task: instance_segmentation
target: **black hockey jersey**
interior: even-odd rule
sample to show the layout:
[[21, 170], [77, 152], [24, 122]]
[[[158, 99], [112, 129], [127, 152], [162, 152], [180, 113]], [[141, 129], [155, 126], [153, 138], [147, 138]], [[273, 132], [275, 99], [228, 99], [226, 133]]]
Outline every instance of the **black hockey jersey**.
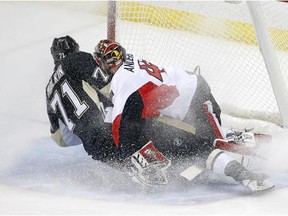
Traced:
[[[105, 107], [112, 106], [111, 102], [97, 91], [112, 80], [100, 69], [91, 54], [83, 52], [71, 53], [62, 61], [60, 65], [56, 65], [53, 73], [46, 88], [47, 110], [51, 126], [51, 134], [55, 133], [59, 128], [59, 120], [64, 123], [71, 132], [80, 138], [87, 153], [95, 159], [105, 162], [115, 161], [118, 162], [123, 160], [142, 147], [147, 142], [152, 140], [157, 148], [167, 156], [179, 158], [198, 154], [199, 149], [204, 149], [203, 140], [197, 138], [192, 134], [153, 119], [144, 121], [138, 119], [131, 125], [131, 116], [137, 111], [136, 107], [140, 104], [134, 102], [139, 97], [130, 97], [131, 106], [125, 106], [123, 113], [124, 117], [129, 115], [129, 118], [123, 118], [121, 132], [126, 135], [122, 136], [121, 143], [126, 144], [126, 148], [117, 148], [113, 141], [111, 123], [104, 123], [105, 111]], [[127, 125], [125, 120], [130, 121]], [[130, 133], [123, 133], [128, 131]]]
[[114, 157], [115, 146], [113, 143], [110, 123], [104, 123], [103, 114], [103, 101], [100, 101], [98, 94], [92, 87], [94, 85], [100, 88], [104, 86], [104, 82], [100, 82], [101, 79], [95, 79], [100, 69], [91, 54], [83, 52], [71, 53], [62, 61], [60, 65], [56, 65], [53, 73], [46, 88], [46, 93], [47, 111], [51, 126], [51, 134], [55, 133], [59, 128], [59, 119], [76, 135], [82, 140], [85, 149], [89, 155], [98, 160], [105, 160]]

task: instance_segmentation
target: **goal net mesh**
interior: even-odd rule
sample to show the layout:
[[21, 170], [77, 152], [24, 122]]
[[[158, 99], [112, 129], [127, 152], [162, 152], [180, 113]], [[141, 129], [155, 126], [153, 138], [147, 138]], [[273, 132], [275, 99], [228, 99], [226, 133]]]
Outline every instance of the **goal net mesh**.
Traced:
[[[115, 40], [124, 46], [127, 52], [146, 59], [159, 66], [178, 66], [188, 71], [193, 71], [196, 66], [200, 66], [202, 74], [208, 82], [216, 99], [219, 103], [223, 112], [230, 115], [244, 118], [265, 120], [281, 125], [281, 118], [265, 64], [259, 48], [251, 18], [246, 2], [230, 3], [218, 1], [207, 2], [191, 1], [164, 1], [131, 2], [117, 1], [115, 11]], [[287, 86], [288, 78], [288, 4], [281, 2], [263, 2], [261, 4], [264, 14], [266, 25], [273, 43], [283, 77]]]

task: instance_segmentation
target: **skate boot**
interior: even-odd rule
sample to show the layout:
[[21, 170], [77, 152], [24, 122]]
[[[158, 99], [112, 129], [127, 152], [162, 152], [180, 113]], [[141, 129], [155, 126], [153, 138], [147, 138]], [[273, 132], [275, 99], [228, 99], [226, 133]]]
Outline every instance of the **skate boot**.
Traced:
[[227, 142], [232, 142], [239, 145], [246, 145], [250, 143], [251, 143], [255, 144], [254, 135], [255, 134], [251, 132], [253, 129], [254, 128], [248, 129], [246, 127], [244, 131], [237, 131], [233, 128], [231, 128], [226, 132], [226, 136], [225, 140], [229, 141]]
[[275, 185], [272, 183], [267, 175], [260, 173], [255, 173], [246, 169], [245, 168], [245, 167], [235, 160], [228, 163], [225, 169], [225, 174], [228, 176], [232, 177], [238, 182], [247, 187], [254, 192], [268, 190], [268, 189], [272, 189]]

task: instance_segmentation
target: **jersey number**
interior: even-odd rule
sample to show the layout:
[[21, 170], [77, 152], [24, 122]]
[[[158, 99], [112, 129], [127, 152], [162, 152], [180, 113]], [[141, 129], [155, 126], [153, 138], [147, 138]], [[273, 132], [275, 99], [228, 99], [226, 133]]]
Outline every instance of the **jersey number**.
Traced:
[[161, 73], [165, 73], [166, 72], [163, 68], [161, 69], [155, 65], [148, 62], [144, 60], [138, 60], [139, 68], [146, 71], [148, 74], [156, 78], [162, 82], [163, 82], [163, 79]]
[[[89, 107], [88, 106], [85, 102], [81, 101], [80, 100], [78, 96], [66, 80], [65, 80], [61, 86], [61, 92], [62, 97], [63, 97], [67, 96], [74, 107], [74, 113], [77, 117], [79, 119], [86, 111]], [[57, 111], [57, 107], [58, 107], [60, 111], [65, 123], [67, 126], [69, 130], [73, 130], [75, 126], [75, 124], [68, 118], [67, 113], [64, 106], [63, 105], [60, 95], [58, 91], [55, 91], [55, 93], [51, 101], [51, 106], [55, 112]]]
[[109, 79], [109, 75], [103, 71], [98, 67], [97, 67], [94, 72], [92, 76], [93, 77], [96, 79], [98, 79], [99, 76], [102, 78], [105, 83], [107, 83]]

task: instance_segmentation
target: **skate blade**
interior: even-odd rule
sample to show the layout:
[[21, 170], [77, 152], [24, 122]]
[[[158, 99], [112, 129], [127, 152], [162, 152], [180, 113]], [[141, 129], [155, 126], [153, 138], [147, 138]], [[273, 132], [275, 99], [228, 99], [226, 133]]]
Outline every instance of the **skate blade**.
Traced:
[[274, 188], [276, 186], [268, 179], [264, 180], [261, 184], [258, 184], [256, 180], [255, 180], [248, 182], [247, 180], [243, 182], [243, 185], [247, 186], [248, 188], [254, 192], [260, 192], [270, 190]]

